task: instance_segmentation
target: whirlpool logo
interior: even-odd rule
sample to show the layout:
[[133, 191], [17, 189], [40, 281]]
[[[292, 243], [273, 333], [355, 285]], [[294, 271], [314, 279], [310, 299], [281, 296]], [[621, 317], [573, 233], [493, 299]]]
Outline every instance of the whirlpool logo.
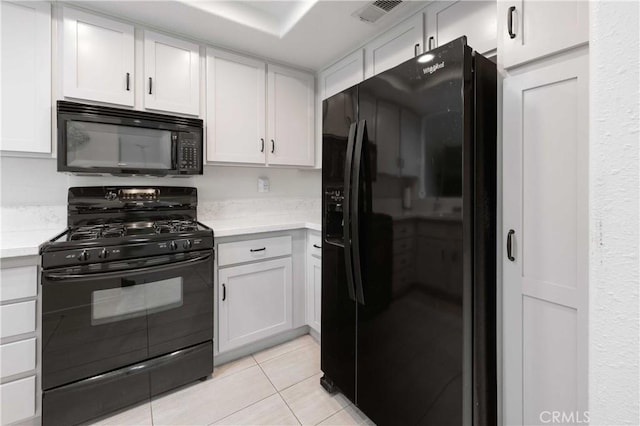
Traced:
[[434, 64], [428, 67], [424, 68], [423, 67], [423, 72], [425, 75], [428, 74], [432, 74], [439, 69], [444, 68], [445, 65], [443, 60], [442, 62]]

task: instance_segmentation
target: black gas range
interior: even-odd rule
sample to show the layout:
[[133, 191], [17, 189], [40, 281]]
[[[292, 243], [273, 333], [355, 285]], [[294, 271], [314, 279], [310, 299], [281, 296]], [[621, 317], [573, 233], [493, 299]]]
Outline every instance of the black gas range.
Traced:
[[213, 231], [197, 221], [197, 189], [188, 187], [74, 187], [68, 191], [68, 230], [40, 246], [42, 258], [42, 360], [43, 424], [75, 424], [96, 418], [210, 374], [213, 370]]

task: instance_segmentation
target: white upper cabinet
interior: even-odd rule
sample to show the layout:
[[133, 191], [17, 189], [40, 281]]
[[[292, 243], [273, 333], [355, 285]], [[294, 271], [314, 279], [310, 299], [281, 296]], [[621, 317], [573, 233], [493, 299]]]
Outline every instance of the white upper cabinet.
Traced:
[[426, 8], [426, 34], [425, 41], [427, 50], [443, 45], [463, 35], [467, 36], [467, 43], [474, 49], [483, 54], [496, 50], [497, 40], [497, 32], [496, 1], [436, 1]]
[[129, 106], [134, 106], [134, 30], [133, 26], [68, 8], [63, 8], [64, 25], [63, 42], [63, 96]]
[[365, 78], [369, 78], [386, 70], [396, 66], [424, 51], [423, 46], [424, 31], [423, 14], [418, 12], [418, 14], [394, 27], [375, 39], [365, 46]]
[[589, 2], [582, 0], [552, 1], [520, 0], [507, 2], [498, 1], [498, 40], [503, 66], [507, 68], [539, 58], [588, 42], [588, 12]]
[[232, 162], [265, 164], [266, 138], [266, 92], [265, 88], [266, 66], [265, 62], [213, 49], [207, 48], [207, 160], [214, 162]]
[[360, 49], [353, 53], [321, 72], [319, 78], [319, 83], [321, 92], [321, 96], [323, 100], [328, 98], [363, 81], [364, 79], [364, 62], [363, 51]]
[[1, 150], [14, 151], [40, 153], [51, 153], [51, 23], [51, 4], [43, 2], [31, 2], [11, 3], [3, 0], [0, 4], [1, 23], [0, 28], [1, 46], [0, 51], [2, 68], [1, 73]]
[[267, 76], [267, 102], [268, 118], [267, 122], [268, 136], [266, 147], [269, 165], [314, 166], [314, 79], [312, 75], [269, 64]]
[[199, 79], [199, 45], [149, 31], [144, 31], [144, 108], [158, 110], [195, 115], [199, 115], [199, 92], [200, 88]]

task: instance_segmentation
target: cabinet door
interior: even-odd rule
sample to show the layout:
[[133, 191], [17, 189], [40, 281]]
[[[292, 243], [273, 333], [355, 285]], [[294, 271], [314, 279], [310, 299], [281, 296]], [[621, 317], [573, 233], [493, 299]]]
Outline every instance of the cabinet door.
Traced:
[[318, 332], [321, 332], [321, 292], [322, 288], [321, 275], [321, 259], [309, 254], [307, 257], [307, 285], [306, 289], [307, 297], [306, 321], [309, 326]]
[[30, 2], [12, 3], [4, 1], [0, 3], [1, 27], [1, 88], [2, 92], [1, 109], [1, 144], [0, 149], [8, 151], [51, 153], [51, 4], [43, 2]]
[[423, 40], [424, 34], [423, 13], [418, 13], [413, 17], [399, 24], [377, 38], [365, 46], [365, 78], [369, 78], [386, 70], [394, 67], [423, 52]]
[[378, 101], [376, 110], [375, 131], [375, 141], [377, 148], [377, 172], [395, 176], [399, 175], [400, 171], [399, 167], [400, 161], [399, 155], [400, 143], [400, 108], [393, 104], [382, 101]]
[[419, 177], [420, 171], [420, 163], [422, 155], [420, 118], [416, 114], [409, 110], [403, 108], [400, 113], [400, 157], [401, 175], [409, 177]]
[[496, 6], [496, 1], [439, 1], [431, 4], [426, 10], [426, 45], [428, 50], [445, 44], [463, 35], [467, 36], [467, 43], [474, 49], [483, 54], [496, 50], [497, 27]]
[[266, 63], [257, 60], [213, 49], [207, 48], [207, 160], [218, 162], [233, 162], [265, 164], [266, 134], [265, 122], [266, 92], [265, 88], [266, 74]]
[[[589, 2], [581, 0], [553, 1], [518, 0], [510, 2], [498, 1], [498, 41], [504, 67], [507, 68], [555, 53], [588, 42], [588, 12]], [[511, 35], [509, 25], [509, 17], [511, 17]]]
[[234, 267], [220, 269], [218, 273], [219, 326], [219, 351], [223, 352], [292, 328], [292, 262], [290, 257]]
[[583, 412], [587, 409], [587, 319], [589, 247], [588, 218], [588, 125], [588, 55], [584, 55], [504, 79], [503, 89], [504, 120], [503, 125], [503, 245], [512, 229], [512, 261], [505, 256], [503, 260], [503, 359], [505, 424], [540, 424], [542, 411]]
[[314, 77], [308, 74], [268, 64], [267, 82], [268, 114], [268, 163], [274, 165], [314, 166]]
[[134, 106], [134, 26], [96, 16], [64, 7], [63, 76], [64, 80], [63, 95], [67, 97], [85, 99], [129, 106]]
[[150, 109], [195, 115], [199, 115], [199, 45], [149, 31], [144, 32], [144, 66], [145, 86], [144, 105], [146, 109]]
[[322, 100], [329, 98], [334, 95], [359, 83], [364, 80], [364, 54], [363, 50], [358, 50], [328, 68], [320, 73], [319, 80]]

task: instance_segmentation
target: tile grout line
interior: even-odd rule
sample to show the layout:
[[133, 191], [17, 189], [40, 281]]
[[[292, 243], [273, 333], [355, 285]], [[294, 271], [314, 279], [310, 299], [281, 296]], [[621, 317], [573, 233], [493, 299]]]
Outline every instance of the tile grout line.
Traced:
[[280, 392], [277, 388], [272, 382], [268, 375], [266, 373], [262, 368], [262, 367], [259, 362], [258, 365], [261, 370], [267, 379], [269, 381], [276, 391], [276, 392], [281, 399], [285, 404], [300, 426], [302, 423], [295, 413], [291, 408], [284, 397], [282, 396]]
[[216, 422], [221, 421], [245, 409], [255, 405], [277, 394], [278, 394], [276, 389], [276, 392], [250, 404], [245, 407], [239, 409], [227, 415], [208, 424], [208, 426], [213, 426]]
[[327, 420], [333, 416], [337, 414], [346, 409], [348, 405], [344, 407], [343, 407], [339, 410], [331, 414], [319, 421], [320, 422], [315, 423], [315, 426], [316, 426]]
[[[300, 349], [304, 348], [313, 344], [318, 344], [315, 341], [308, 343], [302, 345], [302, 346], [288, 350], [279, 354], [266, 359], [260, 362], [254, 357], [254, 361], [259, 364], [262, 362], [263, 363], [270, 361], [281, 356]], [[251, 354], [252, 358], [255, 354]], [[272, 349], [270, 348], [269, 348], [265, 350]], [[273, 348], [277, 346], [272, 347]]]
[[[228, 417], [233, 415], [245, 409], [265, 400], [266, 399], [278, 393], [277, 388], [273, 385], [264, 371], [260, 368], [260, 369], [274, 389], [274, 393], [267, 396], [246, 406], [239, 409], [227, 415], [208, 424], [208, 426], [211, 426], [218, 421], [224, 420]], [[256, 363], [256, 364], [230, 374], [228, 376], [224, 376], [221, 378], [229, 377], [241, 372], [247, 370], [256, 366], [260, 367], [259, 364], [252, 355], [247, 355], [252, 357]]]

